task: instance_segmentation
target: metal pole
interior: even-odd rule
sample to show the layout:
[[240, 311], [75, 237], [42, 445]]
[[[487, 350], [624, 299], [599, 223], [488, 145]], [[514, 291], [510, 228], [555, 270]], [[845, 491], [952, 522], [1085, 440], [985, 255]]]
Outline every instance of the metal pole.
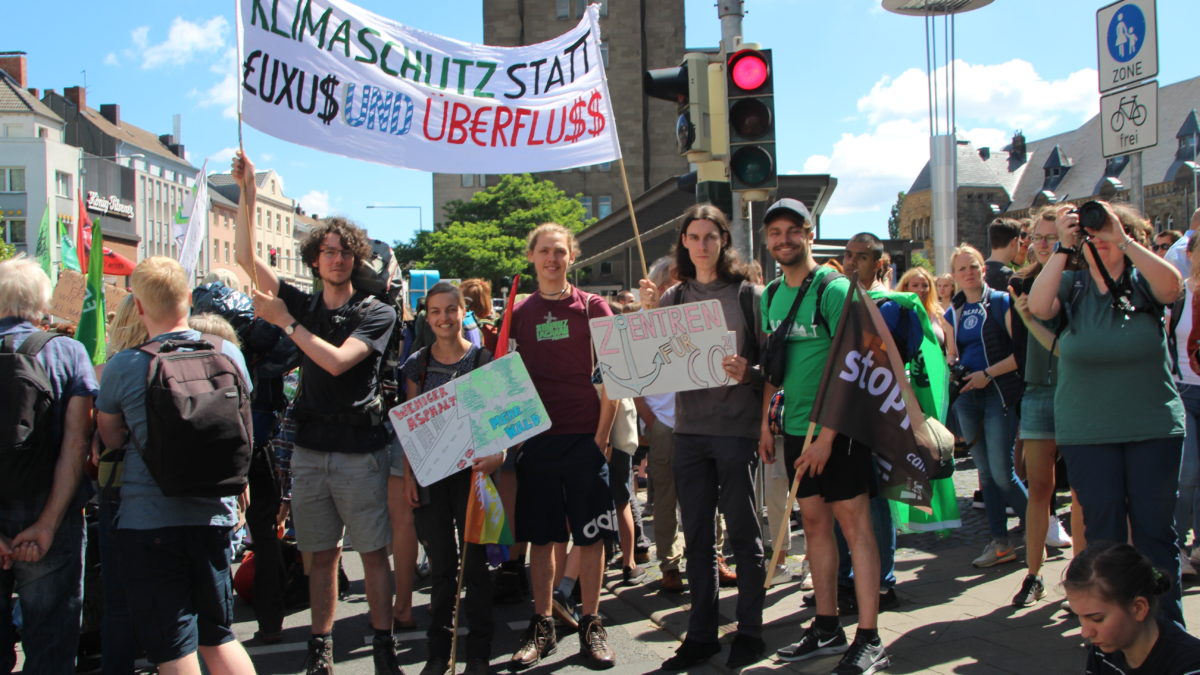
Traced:
[[719, 0], [717, 5], [722, 34], [721, 43], [721, 50], [723, 55], [730, 53], [742, 40], [743, 0]]
[[1140, 213], [1144, 213], [1144, 199], [1143, 176], [1142, 151], [1131, 153], [1130, 167], [1131, 171], [1131, 190], [1130, 201], [1132, 206]]

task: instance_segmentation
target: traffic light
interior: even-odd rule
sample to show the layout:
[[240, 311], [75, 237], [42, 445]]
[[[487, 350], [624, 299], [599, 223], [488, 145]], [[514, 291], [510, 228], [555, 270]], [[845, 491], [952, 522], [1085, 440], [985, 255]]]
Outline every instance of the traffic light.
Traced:
[[682, 155], [692, 152], [708, 153], [712, 151], [708, 77], [707, 72], [709, 55], [701, 53], [687, 53], [678, 67], [645, 70], [643, 80], [644, 93], [648, 96], [677, 103], [678, 113], [675, 130], [678, 152]]
[[273, 267], [277, 266], [278, 254], [276, 248], [272, 247], [269, 250], [269, 264]]
[[743, 49], [730, 55], [726, 63], [729, 145], [729, 162], [731, 187], [734, 191], [769, 190], [777, 187], [776, 139], [773, 94], [773, 72], [771, 50]]

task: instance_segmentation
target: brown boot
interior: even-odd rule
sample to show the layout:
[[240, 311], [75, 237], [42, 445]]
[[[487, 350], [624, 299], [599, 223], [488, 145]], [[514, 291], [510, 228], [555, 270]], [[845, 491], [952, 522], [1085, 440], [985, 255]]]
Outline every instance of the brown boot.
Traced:
[[534, 614], [523, 636], [518, 650], [513, 654], [510, 665], [514, 669], [526, 668], [538, 664], [541, 658], [553, 654], [557, 647], [554, 623], [552, 618]]
[[598, 616], [594, 615], [583, 616], [580, 622], [579, 636], [580, 640], [580, 653], [585, 660], [586, 665], [593, 669], [606, 669], [615, 666], [615, 654], [609, 645], [607, 639], [607, 634]]
[[717, 556], [717, 565], [719, 584], [720, 587], [732, 587], [737, 585], [737, 574], [730, 568], [726, 564], [723, 556]]
[[678, 570], [666, 570], [663, 573], [660, 583], [660, 591], [667, 593], [678, 593], [683, 592], [684, 586], [681, 574]]

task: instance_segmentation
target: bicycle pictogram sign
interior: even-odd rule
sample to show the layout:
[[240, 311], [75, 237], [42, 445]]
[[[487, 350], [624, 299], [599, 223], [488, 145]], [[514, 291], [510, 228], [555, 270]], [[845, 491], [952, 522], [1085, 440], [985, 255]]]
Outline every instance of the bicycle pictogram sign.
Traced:
[[1110, 117], [1109, 122], [1110, 128], [1115, 132], [1120, 132], [1124, 127], [1126, 121], [1132, 122], [1134, 126], [1141, 127], [1148, 118], [1148, 107], [1138, 102], [1137, 95], [1121, 96], [1118, 108]]

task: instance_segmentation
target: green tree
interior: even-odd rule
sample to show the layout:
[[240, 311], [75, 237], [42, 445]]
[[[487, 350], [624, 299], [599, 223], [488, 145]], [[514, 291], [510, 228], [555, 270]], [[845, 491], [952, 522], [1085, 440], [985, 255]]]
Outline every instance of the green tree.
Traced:
[[16, 251], [15, 246], [3, 241], [0, 241], [0, 261], [5, 261], [15, 256]]
[[394, 249], [397, 260], [403, 265], [439, 270], [445, 278], [481, 277], [502, 285], [506, 278], [526, 269], [525, 238], [529, 231], [543, 222], [557, 222], [575, 233], [592, 223], [578, 199], [569, 196], [548, 180], [536, 180], [529, 174], [509, 174], [502, 177], [499, 183], [474, 194], [469, 200], [453, 200], [445, 206], [446, 220], [432, 232], [419, 232], [407, 243], [397, 242]]
[[889, 237], [891, 239], [898, 239], [900, 236], [900, 215], [902, 206], [906, 196], [906, 192], [900, 191], [897, 195], [896, 201], [891, 209], [887, 224]]
[[936, 276], [936, 271], [934, 265], [922, 251], [916, 251], [912, 253], [911, 261], [912, 267], [923, 267], [932, 275]]

